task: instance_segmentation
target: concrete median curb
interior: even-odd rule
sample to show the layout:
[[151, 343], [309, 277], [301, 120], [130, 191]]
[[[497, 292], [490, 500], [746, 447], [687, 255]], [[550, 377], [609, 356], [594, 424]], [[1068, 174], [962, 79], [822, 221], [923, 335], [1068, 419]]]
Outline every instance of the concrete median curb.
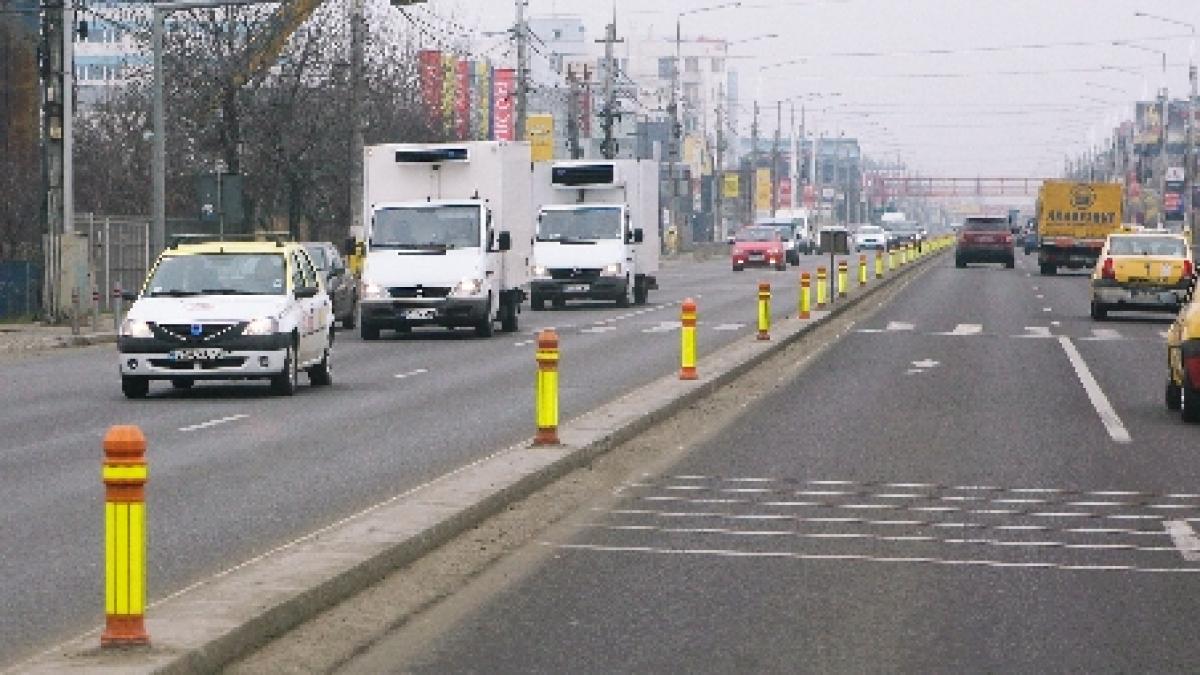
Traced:
[[774, 325], [770, 342], [756, 341], [752, 336], [699, 357], [699, 380], [682, 381], [673, 373], [567, 422], [558, 428], [562, 446], [532, 447], [526, 442], [507, 448], [262, 555], [150, 605], [145, 616], [152, 647], [132, 650], [99, 650], [99, 628], [14, 667], [12, 672], [59, 673], [66, 671], [141, 673], [212, 672], [377, 582], [477, 524], [713, 392], [814, 330], [818, 325], [853, 308], [891, 285], [924, 269], [940, 258], [944, 250], [889, 274], [886, 279], [856, 290], [828, 311], [814, 312], [809, 320], [789, 318]]

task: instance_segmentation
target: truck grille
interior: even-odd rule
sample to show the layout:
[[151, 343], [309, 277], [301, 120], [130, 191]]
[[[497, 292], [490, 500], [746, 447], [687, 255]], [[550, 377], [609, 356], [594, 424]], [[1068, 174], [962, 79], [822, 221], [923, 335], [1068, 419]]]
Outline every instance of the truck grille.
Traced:
[[558, 269], [550, 269], [549, 271], [552, 279], [561, 280], [590, 279], [595, 279], [599, 277], [601, 273], [600, 268], [562, 268]]
[[185, 344], [201, 345], [219, 338], [234, 337], [240, 335], [246, 324], [242, 323], [208, 323], [186, 324], [150, 324], [152, 331], [157, 338]]
[[412, 287], [391, 287], [388, 289], [390, 297], [395, 298], [446, 298], [452, 289], [448, 287], [434, 287], [414, 286]]

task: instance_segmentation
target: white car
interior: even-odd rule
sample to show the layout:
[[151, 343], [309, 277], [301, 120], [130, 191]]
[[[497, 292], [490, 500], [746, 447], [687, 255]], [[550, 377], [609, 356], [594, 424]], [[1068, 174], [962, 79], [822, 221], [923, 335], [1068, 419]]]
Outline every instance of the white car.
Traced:
[[887, 231], [882, 228], [877, 226], [866, 225], [859, 228], [855, 235], [855, 249], [858, 253], [864, 250], [887, 250], [888, 246], [888, 236]]
[[178, 246], [164, 251], [150, 273], [141, 293], [122, 322], [118, 337], [119, 367], [123, 393], [130, 398], [146, 397], [151, 380], [167, 380], [177, 389], [191, 388], [197, 380], [267, 379], [276, 394], [291, 395], [297, 387], [299, 370], [306, 370], [312, 385], [332, 384], [333, 311], [331, 301], [306, 251], [298, 243], [223, 243]]

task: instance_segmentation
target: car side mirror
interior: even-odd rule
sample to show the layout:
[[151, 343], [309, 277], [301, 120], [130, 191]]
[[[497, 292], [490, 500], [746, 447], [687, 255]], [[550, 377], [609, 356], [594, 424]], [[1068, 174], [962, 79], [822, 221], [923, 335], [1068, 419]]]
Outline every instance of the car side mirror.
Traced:
[[318, 292], [318, 287], [314, 286], [309, 286], [305, 287], [297, 288], [295, 292], [295, 297], [298, 299], [307, 299], [315, 297]]
[[497, 249], [500, 251], [507, 251], [511, 250], [511, 234], [507, 231], [501, 231], [498, 236], [498, 244]]
[[644, 243], [644, 230], [641, 228], [635, 228], [633, 231], [633, 239], [634, 243]]

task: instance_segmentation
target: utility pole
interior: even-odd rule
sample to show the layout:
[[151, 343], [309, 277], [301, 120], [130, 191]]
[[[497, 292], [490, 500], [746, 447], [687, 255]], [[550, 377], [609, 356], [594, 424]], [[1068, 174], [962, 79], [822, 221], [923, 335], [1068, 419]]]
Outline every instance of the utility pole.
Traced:
[[795, 208], [798, 185], [799, 170], [798, 149], [796, 135], [795, 103], [793, 99], [790, 103], [790, 121], [789, 126], [790, 148], [790, 158], [789, 169], [791, 188], [791, 193], [788, 208]]
[[351, 30], [350, 61], [351, 99], [351, 126], [349, 195], [351, 219], [349, 232], [357, 238], [365, 240], [366, 236], [364, 217], [363, 186], [364, 135], [363, 130], [363, 95], [364, 43], [366, 28], [363, 10], [365, 0], [351, 0], [350, 26]]
[[770, 213], [773, 218], [776, 214], [778, 202], [779, 175], [779, 148], [781, 133], [782, 111], [782, 101], [777, 101], [777, 123], [772, 147], [770, 175], [771, 185], [771, 198]]
[[718, 102], [715, 110], [716, 116], [716, 130], [715, 159], [713, 169], [713, 193], [714, 213], [713, 242], [722, 241], [724, 236], [723, 201], [724, 181], [723, 177], [724, 123], [724, 84], [718, 84]]
[[574, 159], [580, 159], [583, 154], [580, 145], [579, 104], [580, 86], [574, 70], [568, 67], [567, 77], [568, 81], [567, 130], [567, 141], [570, 157]]
[[46, 229], [49, 241], [49, 283], [45, 293], [46, 315], [57, 318], [63, 297], [69, 296], [61, 287], [61, 237], [72, 225], [67, 221], [69, 192], [68, 177], [70, 96], [71, 90], [67, 72], [70, 66], [67, 57], [66, 46], [72, 35], [68, 14], [71, 10], [60, 0], [51, 0], [43, 7], [42, 22], [42, 57], [41, 70], [43, 109], [42, 113]]
[[614, 120], [618, 115], [616, 108], [615, 84], [616, 70], [613, 49], [615, 43], [625, 42], [616, 38], [616, 9], [614, 4], [612, 22], [607, 25], [605, 38], [601, 41], [605, 44], [605, 70], [604, 93], [605, 104], [602, 116], [603, 139], [601, 146], [602, 156], [606, 159], [614, 159], [619, 149], [614, 138]]
[[758, 170], [759, 106], [756, 99], [753, 108], [753, 118], [751, 132], [752, 147], [751, 152], [750, 181], [749, 181], [747, 217], [745, 223], [749, 224], [753, 222], [756, 209], [757, 185]]
[[1160, 224], [1165, 226], [1166, 220], [1166, 193], [1168, 165], [1169, 165], [1167, 149], [1169, 125], [1169, 115], [1168, 108], [1169, 104], [1168, 89], [1166, 83], [1166, 72], [1167, 56], [1164, 50], [1162, 57], [1163, 84], [1160, 95], [1162, 99], [1161, 114], [1161, 138], [1160, 155], [1161, 167], [1160, 196]]
[[682, 241], [683, 225], [678, 222], [679, 181], [676, 172], [680, 154], [679, 149], [682, 129], [678, 112], [679, 106], [679, 97], [677, 89], [679, 85], [681, 52], [681, 18], [677, 15], [675, 45], [676, 51], [672, 66], [671, 96], [668, 111], [671, 126], [669, 135], [668, 164], [668, 174], [671, 185], [671, 202], [668, 208], [671, 223], [676, 229], [675, 242]]
[[516, 114], [515, 136], [518, 141], [523, 141], [527, 140], [526, 124], [529, 69], [528, 64], [528, 29], [526, 24], [524, 11], [527, 0], [516, 0], [516, 23], [515, 34], [517, 53]]
[[[1196, 183], [1195, 176], [1196, 171], [1195, 166], [1196, 157], [1194, 148], [1195, 138], [1195, 104], [1197, 97], [1197, 67], [1193, 62], [1189, 67], [1189, 76], [1190, 90], [1188, 104], [1188, 116], [1186, 128], [1187, 140], [1185, 144], [1185, 225], [1190, 228], [1194, 251], [1200, 239], [1200, 235], [1197, 231], [1194, 210], [1195, 206], [1193, 191]], [[1200, 256], [1200, 251], [1195, 254]]]

